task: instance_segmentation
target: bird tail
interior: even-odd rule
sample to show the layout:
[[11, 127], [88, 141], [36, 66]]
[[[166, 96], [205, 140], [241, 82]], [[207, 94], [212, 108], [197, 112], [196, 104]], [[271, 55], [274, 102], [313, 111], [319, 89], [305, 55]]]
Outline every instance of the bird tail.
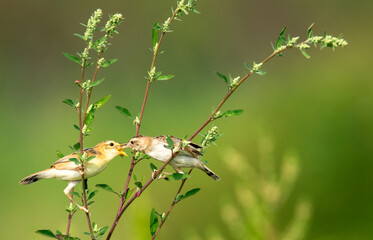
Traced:
[[51, 178], [55, 176], [52, 176], [51, 172], [49, 170], [51, 169], [48, 169], [37, 173], [35, 173], [26, 177], [20, 181], [20, 184], [26, 185], [31, 184], [41, 179], [46, 178]]
[[219, 176], [206, 166], [204, 164], [201, 169], [202, 170], [209, 176], [215, 180], [217, 180], [215, 181], [221, 180]]

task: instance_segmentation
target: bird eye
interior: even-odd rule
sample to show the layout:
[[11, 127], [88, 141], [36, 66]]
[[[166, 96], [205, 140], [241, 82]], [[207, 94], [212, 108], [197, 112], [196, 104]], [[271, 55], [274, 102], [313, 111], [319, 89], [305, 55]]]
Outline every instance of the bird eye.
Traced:
[[131, 144], [134, 144], [134, 141], [132, 139]]
[[114, 143], [112, 141], [109, 145], [112, 147], [113, 145], [114, 147]]

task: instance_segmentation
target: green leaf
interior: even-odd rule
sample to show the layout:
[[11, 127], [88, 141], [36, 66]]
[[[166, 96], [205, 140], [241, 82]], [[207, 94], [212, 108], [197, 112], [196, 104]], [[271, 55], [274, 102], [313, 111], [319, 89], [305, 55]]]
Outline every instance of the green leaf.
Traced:
[[260, 70], [255, 71], [256, 74], [261, 75], [265, 75], [266, 73], [267, 72]]
[[155, 80], [163, 81], [171, 79], [176, 76], [174, 75], [163, 75], [155, 78], [157, 79]]
[[63, 155], [60, 151], [57, 150], [56, 153], [58, 157], [59, 158], [63, 158], [64, 157], [64, 153]]
[[102, 106], [111, 96], [112, 95], [109, 95], [101, 99], [94, 104], [96, 109]]
[[35, 233], [48, 237], [57, 239], [57, 238], [53, 232], [49, 230], [37, 230]]
[[132, 116], [128, 109], [125, 108], [120, 106], [116, 106], [115, 108], [120, 112], [131, 119], [132, 119]]
[[75, 123], [74, 126], [74, 128], [79, 131], [80, 130], [79, 125], [78, 127]]
[[65, 52], [63, 52], [63, 55], [70, 60], [80, 65], [82, 65], [82, 64], [81, 60], [77, 57], [73, 55], [69, 54]]
[[169, 149], [173, 149], [174, 147], [174, 143], [170, 137], [171, 136], [166, 136], [166, 140], [168, 145], [165, 145], [165, 148]]
[[73, 145], [73, 149], [77, 151], [78, 150], [80, 149], [80, 143], [79, 142]]
[[196, 188], [191, 190], [187, 192], [186, 192], [183, 198], [186, 198], [191, 196], [195, 194], [200, 191], [200, 188]]
[[104, 81], [106, 79], [104, 78], [101, 79], [94, 82], [92, 82], [87, 86], [90, 88], [91, 88], [98, 85]]
[[141, 182], [137, 181], [134, 183], [139, 189], [140, 187], [140, 190], [143, 186]]
[[109, 185], [105, 184], [96, 184], [96, 187], [99, 188], [103, 189], [109, 192], [111, 192], [117, 194], [118, 194], [117, 192], [112, 189]]
[[251, 71], [251, 67], [245, 62], [244, 64], [247, 69]]
[[77, 165], [80, 165], [82, 163], [76, 158], [69, 158], [69, 161], [73, 162]]
[[[125, 200], [129, 198], [133, 192], [133, 190], [130, 190], [128, 187], [126, 193], [124, 196], [125, 198], [124, 197]], [[122, 195], [123, 197], [123, 194]]]
[[87, 200], [90, 200], [91, 199], [97, 194], [98, 190], [95, 190], [91, 192], [88, 197]]
[[80, 35], [82, 34], [74, 33], [73, 35], [78, 37], [82, 39], [83, 40], [85, 40], [84, 36]]
[[95, 156], [92, 156], [88, 157], [86, 161], [88, 162], [89, 161], [97, 157]]
[[280, 34], [277, 40], [275, 46], [277, 50], [282, 44], [284, 40], [284, 35], [287, 27], [284, 27], [280, 33]]
[[153, 170], [151, 171], [158, 170], [156, 166], [152, 163], [150, 163], [150, 168]]
[[62, 101], [64, 103], [70, 106], [75, 107], [75, 106], [74, 102], [70, 99], [66, 99]]
[[238, 116], [243, 113], [243, 110], [241, 109], [238, 109], [234, 110], [227, 110], [226, 112], [222, 113], [220, 117], [222, 118], [225, 117], [233, 117]]
[[167, 176], [168, 179], [179, 180], [180, 180], [191, 177], [192, 176], [188, 174], [174, 173], [171, 175]]
[[159, 23], [157, 21], [154, 25], [154, 26], [152, 30], [152, 40], [153, 48], [154, 48], [158, 41], [158, 27]]
[[308, 27], [307, 34], [308, 38], [310, 38], [312, 34], [312, 28], [314, 24], [313, 22], [309, 28]]
[[106, 226], [102, 228], [101, 228], [98, 233], [100, 236], [104, 235], [107, 230], [109, 227], [110, 226]]
[[226, 84], [229, 84], [229, 82], [226, 76], [218, 72], [216, 72], [217, 75], [224, 80]]
[[306, 51], [304, 49], [300, 49], [301, 53], [308, 59], [310, 59], [310, 55], [308, 55]]
[[152, 236], [154, 236], [154, 235], [157, 230], [159, 226], [159, 222], [158, 215], [155, 210], [154, 208], [153, 208], [150, 215], [150, 231]]
[[77, 192], [73, 191], [69, 193], [76, 197], [81, 198], [81, 195]]
[[100, 66], [103, 67], [105, 68], [108, 67], [112, 64], [118, 60], [119, 59], [112, 59], [105, 62], [105, 63]]

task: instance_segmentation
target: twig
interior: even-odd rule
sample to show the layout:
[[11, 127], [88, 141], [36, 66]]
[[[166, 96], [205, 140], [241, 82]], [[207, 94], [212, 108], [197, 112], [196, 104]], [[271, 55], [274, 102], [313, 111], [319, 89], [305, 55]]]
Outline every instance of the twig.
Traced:
[[[130, 181], [132, 176], [134, 167], [136, 164], [134, 154], [132, 157], [131, 164], [127, 178], [123, 193], [124, 196], [121, 197], [120, 202], [117, 213], [111, 228], [106, 239], [109, 240], [111, 237], [122, 215], [127, 208], [132, 202], [135, 198], [134, 197], [129, 200], [125, 206], [125, 196], [128, 190]], [[143, 101], [140, 113], [139, 122], [136, 123], [136, 136], [140, 135], [139, 134], [145, 108], [147, 101], [148, 96], [151, 83], [150, 78], [150, 76], [147, 82], [147, 83]], [[157, 43], [157, 47], [154, 51], [154, 56], [153, 54], [152, 62], [150, 67], [150, 71], [154, 68], [157, 57], [159, 53], [160, 46], [163, 40], [166, 33], [166, 31], [162, 32], [159, 39]], [[177, 7], [175, 11], [174, 11], [170, 21], [170, 25], [173, 22], [179, 9]], [[150, 181], [146, 186], [145, 188], [153, 181]]]
[[[73, 212], [69, 212], [67, 225], [66, 236], [68, 236], [70, 231], [71, 223], [73, 215]], [[70, 205], [71, 207], [73, 203], [74, 204], [72, 200], [70, 200]], [[71, 190], [73, 193], [74, 189], [74, 188], [72, 188]], [[71, 198], [73, 198], [73, 194], [71, 194]]]

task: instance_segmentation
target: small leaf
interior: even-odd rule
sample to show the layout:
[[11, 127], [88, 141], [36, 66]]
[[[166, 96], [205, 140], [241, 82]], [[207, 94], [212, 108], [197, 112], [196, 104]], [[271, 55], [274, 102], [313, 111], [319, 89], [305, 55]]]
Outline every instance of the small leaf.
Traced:
[[76, 197], [81, 198], [81, 195], [77, 192], [74, 191], [69, 193]]
[[154, 236], [154, 235], [157, 230], [159, 226], [159, 221], [158, 216], [154, 208], [153, 208], [150, 215], [150, 231], [152, 236]]
[[98, 233], [100, 236], [104, 235], [107, 230], [109, 227], [110, 226], [106, 226], [102, 228], [101, 228]]
[[152, 163], [150, 163], [150, 168], [153, 170], [151, 171], [157, 170], [157, 167]]
[[105, 68], [108, 67], [112, 64], [118, 60], [119, 59], [112, 59], [105, 62], [105, 63], [100, 66], [103, 67]]
[[87, 86], [90, 88], [91, 88], [98, 85], [104, 81], [106, 79], [104, 78], [101, 79], [94, 82], [92, 82]]
[[225, 84], [229, 84], [229, 82], [226, 76], [218, 72], [215, 73], [227, 83]]
[[112, 95], [109, 95], [101, 99], [94, 104], [96, 109], [102, 106], [111, 96]]
[[244, 64], [247, 69], [251, 71], [251, 67], [245, 62]]
[[312, 28], [314, 24], [313, 22], [309, 28], [308, 27], [307, 34], [308, 38], [310, 38], [312, 34]]
[[96, 184], [96, 187], [103, 189], [109, 192], [116, 193], [114, 194], [120, 195], [112, 189], [109, 185], [105, 184]]
[[85, 40], [84, 36], [80, 35], [82, 34], [74, 33], [73, 35], [78, 37], [84, 40]]
[[186, 198], [191, 196], [195, 194], [200, 191], [200, 188], [196, 188], [191, 190], [187, 192], [186, 192], [183, 198]]
[[243, 113], [243, 110], [241, 109], [238, 109], [234, 110], [227, 110], [226, 112], [222, 113], [220, 117], [222, 118], [225, 117], [233, 117], [238, 116]]
[[152, 40], [153, 48], [154, 48], [158, 41], [158, 29], [157, 27], [159, 24], [157, 21], [154, 25], [153, 29], [152, 30]]
[[63, 55], [70, 60], [80, 65], [82, 65], [82, 64], [81, 60], [77, 57], [73, 55], [69, 54], [65, 52], [63, 52]]
[[57, 239], [57, 238], [53, 232], [49, 230], [37, 230], [35, 233], [48, 237]]
[[79, 131], [80, 130], [79, 125], [78, 127], [75, 123], [74, 126], [74, 128]]
[[88, 206], [94, 203], [96, 201], [89, 201], [91, 202], [87, 202], [87, 204]]
[[70, 106], [75, 107], [75, 106], [74, 102], [70, 99], [66, 99], [62, 101], [64, 103]]
[[91, 199], [97, 194], [98, 190], [95, 190], [91, 192], [88, 197], [87, 200], [90, 200]]
[[69, 161], [73, 162], [77, 165], [80, 165], [82, 163], [76, 158], [69, 158]]
[[129, 198], [133, 192], [133, 190], [131, 190], [128, 188], [125, 195], [124, 194], [125, 199], [124, 197], [125, 200]]
[[56, 153], [58, 157], [59, 158], [63, 158], [64, 157], [64, 153], [63, 155], [60, 151], [57, 150]]
[[192, 176], [188, 174], [174, 173], [171, 175], [167, 176], [167, 178], [175, 180], [180, 180], [191, 177]]
[[165, 145], [165, 148], [169, 149], [173, 149], [174, 147], [174, 143], [170, 137], [171, 136], [166, 136], [166, 140], [168, 145]]
[[286, 27], [284, 27], [280, 33], [280, 34], [277, 40], [275, 46], [277, 50], [282, 44], [284, 40], [284, 36], [286, 29]]
[[261, 75], [265, 75], [266, 73], [267, 72], [260, 70], [255, 71], [256, 74]]
[[161, 75], [163, 76], [156, 77], [155, 76], [156, 80], [163, 81], [171, 79], [176, 76], [174, 75]]
[[89, 161], [97, 157], [95, 156], [92, 156], [88, 157], [86, 161], [88, 162]]
[[310, 59], [310, 55], [308, 55], [306, 51], [304, 49], [300, 49], [301, 53], [308, 59]]
[[80, 149], [80, 143], [79, 142], [73, 145], [73, 149], [77, 151], [78, 150]]
[[115, 108], [120, 112], [131, 119], [132, 119], [132, 116], [128, 109], [125, 108], [120, 106], [116, 106]]
[[143, 186], [141, 182], [138, 181], [134, 183], [137, 187], [141, 189]]

